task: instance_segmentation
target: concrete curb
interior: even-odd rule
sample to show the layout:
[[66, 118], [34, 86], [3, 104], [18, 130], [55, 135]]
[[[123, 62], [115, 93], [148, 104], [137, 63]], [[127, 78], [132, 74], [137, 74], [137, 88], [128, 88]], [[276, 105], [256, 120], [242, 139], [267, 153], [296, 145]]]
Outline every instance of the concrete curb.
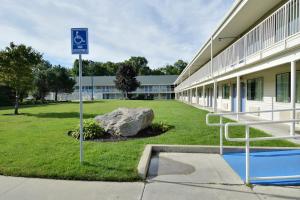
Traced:
[[143, 179], [145, 179], [146, 178], [149, 166], [152, 153], [152, 145], [146, 145], [146, 146], [141, 157], [137, 168], [138, 172], [138, 175]]
[[[151, 159], [153, 153], [165, 152], [184, 153], [204, 153], [219, 154], [219, 146], [196, 145], [154, 145], [148, 144], [145, 148], [141, 157], [137, 168], [139, 177], [143, 178], [141, 179], [146, 179]], [[252, 146], [251, 151], [253, 151], [284, 150], [293, 149], [300, 149], [300, 147], [253, 147]], [[239, 152], [244, 151], [245, 148], [240, 146], [225, 146], [223, 147], [223, 151], [224, 153], [228, 153]]]

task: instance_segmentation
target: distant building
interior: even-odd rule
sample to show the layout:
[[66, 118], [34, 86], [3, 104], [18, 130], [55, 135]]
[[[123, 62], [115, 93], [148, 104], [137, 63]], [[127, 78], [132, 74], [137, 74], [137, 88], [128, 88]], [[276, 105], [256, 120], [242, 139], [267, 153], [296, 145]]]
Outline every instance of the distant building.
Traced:
[[[137, 80], [140, 82], [141, 86], [135, 91], [130, 93], [134, 98], [145, 99], [174, 99], [175, 96], [174, 91], [174, 83], [178, 76], [176, 75], [150, 75], [148, 76], [137, 76]], [[116, 76], [85, 76], [82, 78], [83, 94], [83, 100], [100, 99], [119, 99], [123, 97], [122, 92], [116, 89], [114, 81]], [[79, 87], [78, 78], [76, 78], [76, 83], [74, 92], [71, 94], [58, 94], [58, 100], [77, 100], [79, 95]], [[54, 99], [54, 94], [50, 94], [47, 99]]]

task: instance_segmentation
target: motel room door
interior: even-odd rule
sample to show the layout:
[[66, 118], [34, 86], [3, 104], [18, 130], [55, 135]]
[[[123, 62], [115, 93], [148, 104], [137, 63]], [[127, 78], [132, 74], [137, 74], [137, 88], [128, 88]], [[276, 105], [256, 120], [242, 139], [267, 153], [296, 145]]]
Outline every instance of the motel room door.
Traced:
[[231, 97], [231, 110], [232, 112], [236, 112], [236, 99], [237, 101], [236, 95], [236, 91], [237, 93], [236, 88], [236, 84], [232, 84]]
[[212, 87], [208, 87], [207, 90], [207, 105], [208, 107], [212, 107], [213, 97], [213, 88]]
[[240, 112], [245, 112], [246, 110], [246, 90], [245, 83], [242, 82], [241, 85], [241, 94], [240, 92], [241, 96], [241, 100], [240, 105], [241, 105], [240, 110]]
[[[240, 90], [240, 112], [245, 112], [246, 102], [246, 91], [245, 84], [243, 83], [241, 83]], [[232, 100], [231, 107], [232, 105], [231, 110], [232, 112], [236, 112], [237, 98], [237, 86], [238, 85], [234, 84], [232, 86], [232, 92], [231, 94]]]

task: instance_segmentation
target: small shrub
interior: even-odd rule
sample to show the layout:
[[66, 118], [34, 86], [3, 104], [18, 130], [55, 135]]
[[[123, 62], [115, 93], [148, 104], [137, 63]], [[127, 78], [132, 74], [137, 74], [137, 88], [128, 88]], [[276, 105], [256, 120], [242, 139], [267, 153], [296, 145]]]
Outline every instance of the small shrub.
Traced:
[[[93, 119], [87, 119], [89, 120], [84, 120], [83, 125], [83, 136], [84, 140], [88, 140], [99, 139], [103, 137], [105, 133], [103, 128], [99, 126], [95, 120]], [[73, 137], [77, 139], [81, 138], [80, 137], [80, 127], [78, 124], [77, 128], [68, 132], [68, 135]]]
[[164, 133], [171, 129], [172, 127], [172, 126], [167, 124], [163, 122], [158, 122], [160, 123], [153, 123], [150, 127], [154, 133]]

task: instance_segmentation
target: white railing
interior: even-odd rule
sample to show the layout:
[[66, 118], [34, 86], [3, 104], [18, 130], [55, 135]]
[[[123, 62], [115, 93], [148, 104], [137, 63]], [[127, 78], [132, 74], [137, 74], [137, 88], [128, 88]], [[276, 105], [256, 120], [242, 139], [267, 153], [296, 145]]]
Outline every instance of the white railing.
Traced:
[[[250, 142], [255, 141], [277, 140], [280, 139], [293, 139], [300, 138], [300, 135], [296, 136], [294, 132], [288, 136], [274, 136], [262, 137], [250, 138], [250, 126], [261, 125], [276, 124], [287, 123], [291, 123], [294, 127], [295, 124], [300, 122], [300, 119], [281, 120], [271, 121], [259, 121], [237, 122], [232, 122], [224, 123], [223, 118], [225, 116], [237, 116], [242, 115], [262, 113], [270, 113], [287, 111], [296, 112], [296, 110], [300, 110], [300, 108], [296, 109], [288, 109], [268, 110], [248, 112], [222, 113], [208, 113], [206, 116], [206, 125], [211, 126], [220, 127], [219, 131], [220, 143], [220, 154], [223, 155], [223, 128], [225, 128], [225, 139], [229, 141], [236, 142], [246, 142], [245, 149], [245, 154], [246, 183], [249, 184], [251, 180], [266, 180], [287, 179], [291, 179], [300, 178], [300, 175], [288, 176], [280, 176], [258, 177], [250, 177]], [[229, 127], [233, 126], [245, 126], [245, 138], [231, 138], [229, 135]], [[211, 123], [209, 118], [214, 116], [215, 117], [219, 117], [219, 123]]]
[[210, 64], [206, 64], [179, 85], [176, 89], [176, 91], [192, 86], [196, 82], [201, 82], [206, 80], [212, 77], [212, 75], [215, 76], [222, 74], [232, 69], [236, 66], [240, 66], [245, 63], [248, 57], [253, 55], [278, 43], [283, 41], [289, 37], [299, 32], [300, 32], [300, 0], [290, 0], [267, 18], [234, 43], [219, 54], [213, 59], [213, 73], [211, 75]]

